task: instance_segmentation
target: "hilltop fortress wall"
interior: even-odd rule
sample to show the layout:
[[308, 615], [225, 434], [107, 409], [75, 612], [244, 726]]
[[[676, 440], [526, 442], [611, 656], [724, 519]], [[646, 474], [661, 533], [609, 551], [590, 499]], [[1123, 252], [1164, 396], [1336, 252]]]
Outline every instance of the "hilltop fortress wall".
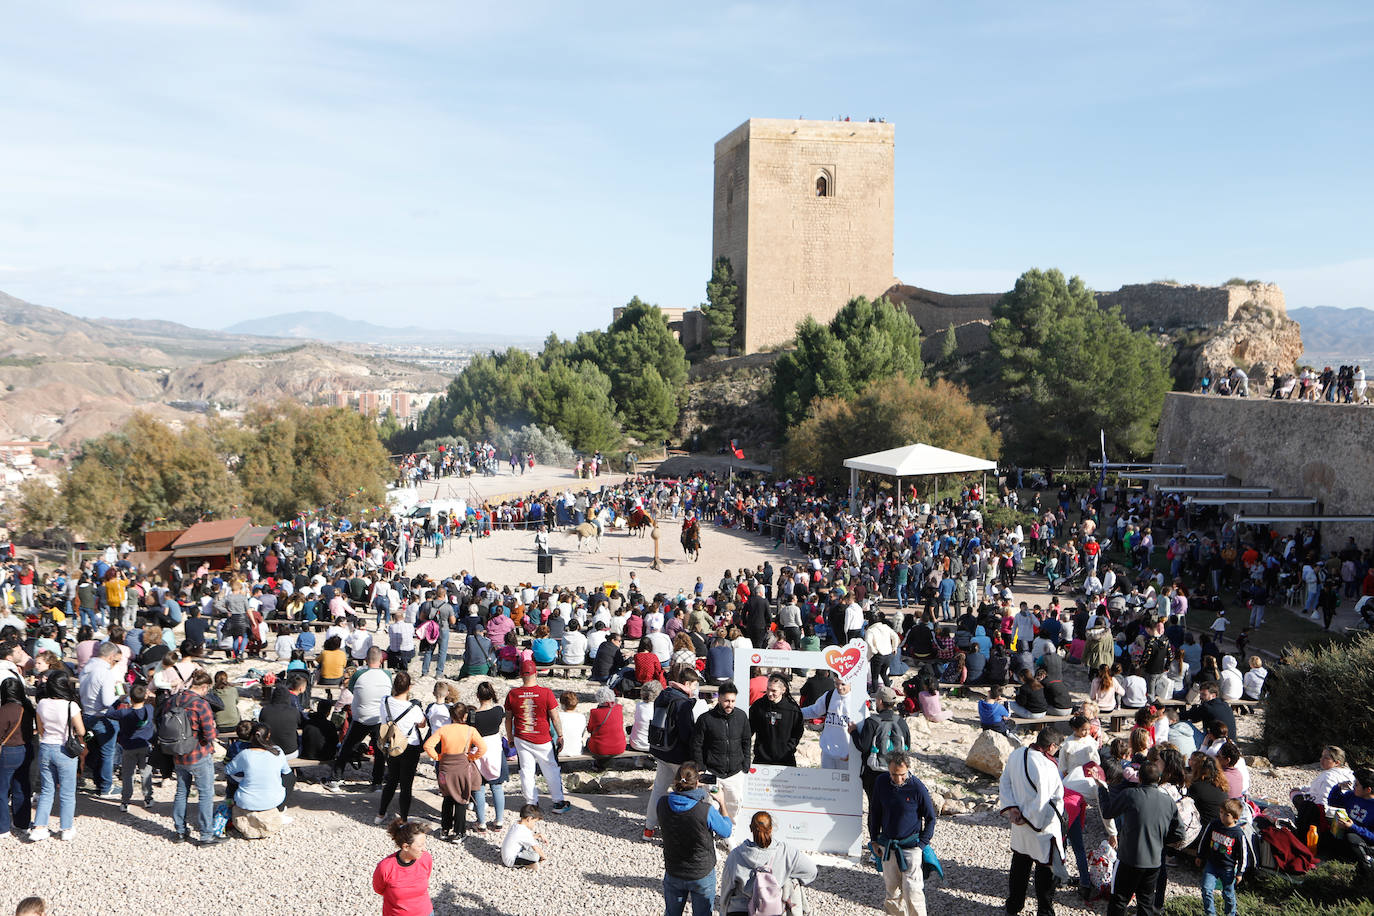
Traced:
[[[1308, 496], [1321, 501], [1321, 512], [1311, 512], [1309, 507], [1282, 506], [1267, 514], [1374, 515], [1374, 410], [1348, 405], [1265, 399], [1268, 386], [1254, 379], [1250, 399], [1173, 392], [1167, 395], [1157, 437], [1155, 462], [1187, 464], [1189, 473], [1228, 473], [1228, 485], [1271, 487], [1275, 496]], [[1352, 535], [1363, 549], [1374, 535], [1374, 524], [1323, 525], [1323, 544], [1327, 549], [1338, 548]], [[1263, 505], [1256, 504], [1239, 508], [1252, 515], [1266, 511]], [[1277, 529], [1286, 532], [1295, 526], [1281, 524]]]

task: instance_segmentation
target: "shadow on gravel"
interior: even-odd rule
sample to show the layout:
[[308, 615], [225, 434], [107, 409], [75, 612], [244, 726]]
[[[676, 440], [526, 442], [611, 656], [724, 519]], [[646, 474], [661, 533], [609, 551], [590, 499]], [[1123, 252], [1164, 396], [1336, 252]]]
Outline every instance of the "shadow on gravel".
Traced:
[[601, 885], [615, 887], [638, 887], [662, 892], [663, 887], [662, 879], [639, 875], [613, 875], [597, 873], [583, 873], [582, 877], [589, 882]]
[[481, 896], [470, 892], [457, 890], [454, 884], [446, 882], [432, 893], [432, 897], [436, 904], [436, 916], [513, 916], [508, 913], [493, 906], [490, 901]]

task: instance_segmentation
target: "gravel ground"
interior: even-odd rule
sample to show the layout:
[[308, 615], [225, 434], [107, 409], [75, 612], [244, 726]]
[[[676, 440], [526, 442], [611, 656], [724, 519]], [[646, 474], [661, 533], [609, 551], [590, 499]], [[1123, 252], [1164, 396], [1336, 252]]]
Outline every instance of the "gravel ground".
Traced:
[[[154, 807], [121, 814], [116, 804], [79, 796], [76, 838], [31, 844], [5, 839], [16, 880], [9, 899], [0, 899], [0, 912], [31, 892], [48, 898], [53, 912], [67, 914], [289, 913], [304, 916], [379, 912], [379, 899], [370, 890], [371, 869], [393, 849], [383, 830], [372, 825], [377, 798], [355, 781], [345, 793], [331, 794], [312, 784], [297, 787], [290, 811], [297, 820], [276, 837], [254, 841], [236, 839], [207, 850], [170, 843], [171, 781], [158, 788]], [[600, 910], [646, 915], [660, 911], [661, 848], [640, 838], [647, 795], [648, 772], [630, 772], [609, 780], [612, 794], [570, 793], [574, 808], [563, 816], [549, 815], [543, 827], [552, 860], [540, 873], [515, 872], [499, 866], [499, 835], [470, 836], [461, 846], [430, 840], [435, 863], [432, 891], [439, 916], [462, 914], [578, 914]], [[961, 761], [976, 734], [973, 702], [957, 700], [955, 721], [933, 726], [929, 738], [918, 738], [919, 772], [933, 790], [961, 799], [972, 812], [939, 819], [934, 840], [948, 876], [926, 886], [930, 914], [1001, 914], [1010, 855], [1005, 821], [994, 811], [996, 782], [968, 770]], [[825, 856], [811, 896], [818, 912], [828, 914], [868, 913], [881, 908], [882, 881], [873, 869]], [[1285, 799], [1287, 788], [1309, 781], [1310, 767], [1254, 772], [1255, 794]], [[437, 820], [439, 800], [430, 769], [421, 765], [412, 816]], [[1171, 893], [1196, 894], [1195, 873], [1172, 874]], [[1071, 891], [1063, 891], [1058, 902], [1060, 913], [1089, 912]], [[546, 684], [557, 691], [573, 688], [590, 700], [586, 683], [550, 678]], [[433, 678], [419, 679], [415, 697], [429, 697]], [[1095, 818], [1089, 818], [1089, 849], [1101, 839]], [[1243, 737], [1255, 733], [1256, 718], [1241, 719]], [[509, 800], [519, 798], [518, 777], [508, 784]], [[463, 691], [470, 699], [477, 681], [468, 680]]]

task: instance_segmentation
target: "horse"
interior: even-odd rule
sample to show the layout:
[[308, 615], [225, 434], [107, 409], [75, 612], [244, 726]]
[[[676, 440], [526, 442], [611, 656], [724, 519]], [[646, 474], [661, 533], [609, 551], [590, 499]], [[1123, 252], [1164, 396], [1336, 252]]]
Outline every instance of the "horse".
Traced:
[[599, 552], [601, 529], [595, 524], [588, 521], [568, 529], [567, 534], [571, 537], [576, 537], [578, 542], [577, 549], [581, 552], [585, 541], [593, 541], [594, 549]]
[[680, 540], [685, 553], [692, 557], [693, 561], [699, 561], [701, 542], [699, 525], [690, 521], [683, 524]]
[[629, 514], [628, 529], [629, 534], [637, 532], [641, 537], [650, 529], [656, 527], [655, 520], [641, 508], [636, 508]]

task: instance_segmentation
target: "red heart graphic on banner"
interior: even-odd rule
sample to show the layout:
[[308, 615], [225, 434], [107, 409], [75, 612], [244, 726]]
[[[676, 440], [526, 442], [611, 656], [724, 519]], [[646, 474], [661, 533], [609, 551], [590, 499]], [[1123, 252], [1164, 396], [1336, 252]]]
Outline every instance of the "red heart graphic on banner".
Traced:
[[751, 775], [752, 774], [756, 774], [757, 772], [757, 768], [753, 767], [751, 767], [749, 771]]
[[756, 664], [760, 663], [762, 657], [758, 654], [752, 654], [751, 657], [751, 663]]
[[862, 658], [862, 653], [859, 647], [853, 646], [843, 651], [834, 647], [827, 649], [824, 656], [827, 666], [839, 675], [841, 679], [847, 679], [848, 675], [858, 667]]

